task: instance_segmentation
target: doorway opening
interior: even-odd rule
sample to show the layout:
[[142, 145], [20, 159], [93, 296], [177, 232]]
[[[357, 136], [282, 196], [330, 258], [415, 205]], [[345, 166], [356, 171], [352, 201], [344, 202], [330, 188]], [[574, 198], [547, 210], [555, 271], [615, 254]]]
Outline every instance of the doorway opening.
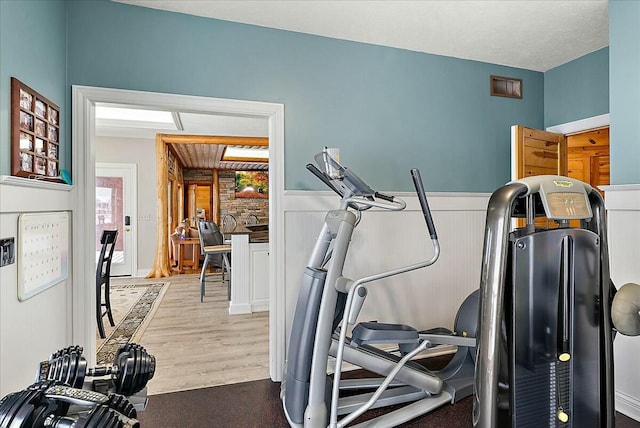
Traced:
[[118, 234], [111, 264], [111, 276], [134, 276], [137, 269], [137, 211], [136, 207], [137, 195], [137, 174], [136, 163], [96, 163], [96, 258], [99, 254], [101, 249], [99, 242], [104, 230], [118, 230]]
[[93, 282], [95, 274], [95, 265], [92, 260], [95, 249], [95, 103], [106, 103], [132, 105], [169, 111], [177, 110], [216, 115], [260, 117], [268, 120], [270, 148], [269, 167], [270, 202], [269, 259], [269, 372], [273, 381], [280, 380], [285, 357], [284, 292], [284, 262], [281, 256], [284, 252], [284, 223], [282, 201], [284, 190], [284, 106], [280, 104], [126, 90], [80, 86], [72, 86], [72, 172], [77, 204], [74, 215], [73, 234], [74, 259], [73, 268], [73, 328], [72, 340], [85, 346], [90, 365], [95, 363], [96, 344], [93, 305], [95, 298], [95, 289], [85, 285]]
[[[212, 221], [221, 227], [221, 197], [220, 192], [222, 171], [234, 171], [238, 169], [264, 170], [269, 171], [271, 162], [254, 162], [244, 159], [226, 162], [223, 155], [227, 149], [237, 147], [269, 148], [269, 137], [241, 137], [157, 134], [155, 138], [156, 174], [156, 183], [158, 210], [157, 236], [155, 258], [151, 271], [147, 277], [166, 277], [172, 275], [172, 261], [171, 254], [176, 253], [169, 246], [171, 233], [179, 226], [194, 230], [193, 234], [197, 236], [197, 222], [201, 219]], [[188, 180], [187, 172], [189, 168], [203, 171], [204, 176], [194, 180]], [[266, 211], [268, 220], [270, 216], [272, 198], [269, 196]], [[197, 270], [198, 264], [195, 259], [191, 261]], [[182, 270], [183, 263], [179, 259], [178, 264]], [[205, 166], [213, 167], [202, 170]]]

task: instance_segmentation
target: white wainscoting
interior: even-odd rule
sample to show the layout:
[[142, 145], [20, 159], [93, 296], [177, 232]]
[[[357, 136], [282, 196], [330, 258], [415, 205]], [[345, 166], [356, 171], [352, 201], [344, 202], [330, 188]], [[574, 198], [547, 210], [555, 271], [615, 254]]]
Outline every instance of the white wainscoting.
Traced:
[[[434, 193], [428, 195], [442, 250], [440, 260], [432, 267], [371, 286], [360, 319], [411, 324], [419, 329], [440, 326], [451, 328], [458, 307], [464, 298], [479, 285], [486, 207], [490, 194]], [[412, 193], [396, 194], [407, 201], [407, 210], [397, 213], [371, 210], [364, 213], [362, 222], [355, 231], [344, 274], [354, 279], [430, 257], [428, 237], [416, 197]], [[300, 279], [326, 211], [337, 206], [336, 196], [329, 192], [287, 191], [283, 200], [285, 215], [285, 273], [286, 325], [289, 332]], [[640, 283], [640, 185], [610, 186], [605, 188], [608, 217], [608, 230], [612, 281], [618, 286], [630, 281]], [[616, 410], [640, 421], [640, 338], [629, 338], [618, 335], [615, 342]]]
[[[24, 389], [33, 382], [39, 362], [49, 357], [51, 353], [71, 344], [72, 334], [71, 271], [64, 281], [22, 302], [18, 301], [18, 257], [15, 263], [0, 268], [0, 398], [11, 392]], [[18, 252], [18, 216], [23, 213], [33, 213], [49, 211], [72, 211], [72, 187], [63, 184], [40, 182], [34, 180], [0, 176], [0, 238], [15, 237], [16, 249]]]
[[[452, 328], [458, 307], [467, 295], [479, 286], [485, 217], [489, 194], [463, 193], [428, 193], [429, 201], [441, 246], [441, 256], [435, 266], [370, 284], [368, 297], [359, 320], [374, 320], [409, 324], [419, 329], [441, 326]], [[407, 202], [407, 208], [400, 213], [372, 209], [363, 213], [363, 218], [354, 233], [344, 273], [354, 279], [417, 262], [432, 257], [432, 246], [415, 193], [394, 193]], [[298, 284], [327, 210], [338, 208], [339, 199], [335, 194], [328, 192], [287, 191], [283, 200], [285, 212], [285, 291], [286, 325], [289, 332], [297, 298]]]
[[[608, 233], [610, 254], [611, 278], [618, 288], [628, 282], [640, 283], [640, 185], [605, 186], [605, 202], [608, 213]], [[616, 410], [640, 422], [640, 337], [626, 337], [618, 334], [614, 344], [616, 399]]]

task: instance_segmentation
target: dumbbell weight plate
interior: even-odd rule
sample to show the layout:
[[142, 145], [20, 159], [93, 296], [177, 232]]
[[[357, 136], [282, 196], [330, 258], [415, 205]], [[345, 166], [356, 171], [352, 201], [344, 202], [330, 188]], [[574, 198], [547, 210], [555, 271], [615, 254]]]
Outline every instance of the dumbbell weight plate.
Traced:
[[3, 400], [2, 406], [0, 408], [0, 426], [3, 427], [14, 427], [12, 426], [20, 427], [21, 423], [16, 420], [17, 413], [29, 395], [29, 391], [20, 391], [8, 395]]
[[74, 351], [69, 352], [69, 363], [67, 367], [65, 372], [63, 373], [63, 377], [62, 381], [66, 384], [75, 387], [76, 373], [78, 363], [79, 355]]
[[155, 357], [151, 356], [142, 345], [129, 343], [119, 349], [114, 360], [114, 364], [117, 368], [117, 373], [115, 381], [116, 387], [116, 392], [129, 396], [143, 389], [155, 373]]
[[40, 401], [43, 395], [41, 391], [28, 390], [24, 390], [13, 394], [5, 400], [0, 407], [0, 426], [14, 428], [27, 428], [34, 425], [32, 420], [34, 409]]
[[50, 366], [48, 379], [53, 380], [58, 380], [62, 372], [62, 368], [64, 360], [64, 357], [67, 353], [68, 348], [65, 348], [58, 351], [51, 355], [50, 360]]
[[123, 424], [116, 412], [103, 405], [100, 405], [91, 410], [89, 413], [78, 418], [78, 421], [74, 424], [74, 428], [121, 428]]
[[143, 355], [143, 360], [144, 376], [141, 382], [140, 389], [144, 388], [148, 382], [152, 379], [155, 373], [156, 364], [156, 360], [154, 356], [150, 354], [141, 346], [141, 351]]
[[155, 373], [156, 362], [155, 357], [149, 354], [145, 349], [143, 354], [144, 358], [143, 362], [144, 372], [144, 376], [141, 380], [140, 390], [146, 386], [148, 382], [152, 379]]
[[57, 380], [57, 377], [61, 369], [61, 366], [62, 362], [61, 357], [59, 353], [55, 353], [50, 360], [51, 364], [48, 379], [53, 380]]
[[7, 395], [0, 400], [0, 427], [8, 426], [12, 416], [15, 412], [14, 408], [16, 403], [20, 398], [20, 392], [15, 392]]
[[136, 378], [136, 383], [135, 388], [137, 392], [143, 389], [147, 382], [148, 367], [147, 354], [144, 350], [144, 348], [136, 350], [140, 368], [139, 374]]
[[143, 361], [144, 375], [140, 380], [141, 382], [139, 390], [143, 389], [147, 384], [153, 377], [155, 373], [156, 364], [156, 360], [154, 356], [150, 354], [143, 348], [142, 348], [144, 360]]
[[83, 348], [75, 346], [70, 346], [59, 350], [50, 356], [50, 361], [52, 364], [53, 372], [53, 376], [59, 377], [62, 371], [62, 365], [64, 362], [64, 358], [68, 355], [74, 351], [78, 351], [78, 347], [81, 354]]
[[76, 368], [75, 383], [74, 387], [78, 388], [82, 388], [85, 380], [87, 369], [87, 362], [85, 358], [79, 355]]
[[122, 414], [128, 418], [134, 418], [137, 416], [137, 412], [135, 408], [131, 403], [125, 396], [118, 394], [109, 394], [109, 401], [104, 404]]
[[68, 385], [75, 388], [81, 388], [84, 381], [84, 373], [79, 373], [79, 368], [81, 365], [81, 361], [85, 359], [82, 355], [82, 348], [75, 346], [70, 346], [72, 347], [66, 348], [63, 359], [68, 363], [62, 365], [62, 371], [59, 376], [58, 379]]
[[72, 354], [65, 353], [65, 354], [61, 359], [60, 371], [59, 372], [56, 377], [56, 380], [58, 380], [64, 383], [67, 383], [66, 378], [68, 377], [69, 373], [69, 368], [71, 364], [70, 362], [72, 358]]
[[114, 364], [118, 367], [117, 374], [115, 381], [116, 385], [116, 392], [128, 396], [136, 392], [133, 387], [134, 383], [134, 379], [137, 374], [136, 367], [136, 363], [134, 353], [129, 346], [120, 349], [120, 350], [115, 359]]
[[52, 355], [49, 362], [50, 364], [48, 379], [60, 381], [70, 386], [77, 388], [82, 388], [86, 374], [86, 359], [82, 356], [83, 348], [78, 346], [72, 346], [60, 350]]
[[145, 358], [144, 358], [146, 354], [141, 347], [135, 347], [134, 353], [136, 364], [136, 370], [137, 376], [134, 377], [133, 381], [134, 393], [141, 390], [144, 386], [146, 377], [146, 366], [144, 363], [146, 362]]

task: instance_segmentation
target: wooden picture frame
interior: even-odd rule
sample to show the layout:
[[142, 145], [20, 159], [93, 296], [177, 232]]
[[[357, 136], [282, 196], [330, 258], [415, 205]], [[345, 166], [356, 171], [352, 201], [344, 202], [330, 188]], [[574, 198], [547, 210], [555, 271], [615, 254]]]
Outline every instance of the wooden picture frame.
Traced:
[[13, 176], [41, 179], [52, 181], [60, 181], [59, 171], [60, 141], [60, 110], [58, 106], [14, 77], [11, 77], [11, 170]]

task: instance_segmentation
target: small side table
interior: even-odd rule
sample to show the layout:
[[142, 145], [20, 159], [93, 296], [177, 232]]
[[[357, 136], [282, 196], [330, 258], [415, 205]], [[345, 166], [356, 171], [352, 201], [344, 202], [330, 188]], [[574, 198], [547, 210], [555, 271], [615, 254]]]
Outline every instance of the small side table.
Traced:
[[[188, 267], [194, 270], [198, 270], [199, 266], [200, 246], [199, 239], [195, 238], [186, 238], [174, 241], [177, 245], [177, 258], [178, 264], [177, 268], [180, 273], [184, 273], [184, 268]], [[185, 256], [190, 256], [190, 258], [186, 258]]]

